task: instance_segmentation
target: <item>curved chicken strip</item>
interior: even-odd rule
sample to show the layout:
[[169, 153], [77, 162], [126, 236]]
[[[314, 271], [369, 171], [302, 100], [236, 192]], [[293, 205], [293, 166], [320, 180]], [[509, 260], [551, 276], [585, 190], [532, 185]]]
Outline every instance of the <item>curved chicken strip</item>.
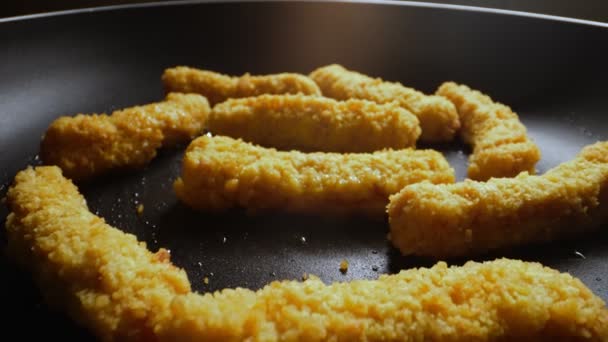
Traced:
[[162, 81], [167, 92], [197, 93], [205, 96], [213, 106], [230, 98], [250, 97], [265, 94], [293, 94], [320, 95], [320, 91], [317, 85], [305, 75], [293, 73], [283, 73], [268, 75], [255, 76], [248, 74], [236, 77], [229, 76], [214, 72], [182, 66], [166, 69], [162, 76]]
[[391, 241], [405, 254], [414, 254], [442, 258], [480, 253], [500, 248], [534, 242], [542, 242], [582, 234], [598, 228], [604, 222], [608, 221], [608, 142], [601, 142], [584, 148], [576, 158], [560, 165], [541, 176], [531, 176], [524, 172], [515, 178], [497, 178], [484, 182], [467, 181], [450, 185], [416, 184], [406, 187], [391, 198], [388, 208]]
[[339, 65], [335, 64], [323, 67], [312, 72], [310, 76], [320, 88], [324, 96], [341, 100], [345, 100], [353, 98], [370, 100], [381, 104], [393, 102], [397, 102], [401, 107], [408, 110], [418, 117], [422, 131], [421, 139], [426, 142], [440, 142], [451, 141], [460, 126], [458, 114], [452, 103], [443, 97], [432, 95], [426, 95], [414, 89], [406, 87], [399, 83], [386, 82], [379, 78], [374, 78], [346, 69]]
[[604, 303], [577, 279], [535, 263], [504, 259], [482, 263], [469, 262], [461, 267], [449, 267], [442, 262], [429, 269], [423, 268], [403, 271], [395, 275], [383, 275], [377, 280], [363, 280], [325, 285], [315, 277], [303, 282], [290, 281], [274, 282], [256, 292], [240, 288], [204, 294], [191, 293], [185, 272], [171, 265], [164, 250], [152, 254], [134, 237], [110, 226], [89, 211], [83, 198], [57, 167], [39, 167], [20, 172], [8, 194], [9, 216], [7, 222], [9, 246], [14, 256], [31, 271], [49, 298], [55, 298], [70, 315], [97, 334], [102, 340], [157, 341], [499, 341], [605, 341], [608, 337], [608, 312]]
[[182, 176], [173, 184], [178, 198], [191, 207], [202, 210], [223, 210], [234, 207], [242, 207], [250, 210], [281, 209], [292, 212], [311, 212], [335, 214], [364, 214], [380, 217], [384, 214], [389, 196], [409, 184], [426, 180], [436, 183], [449, 183], [454, 181], [454, 172], [441, 153], [431, 150], [389, 150], [357, 154], [284, 152], [257, 146], [227, 137], [218, 136], [214, 137], [202, 136], [191, 143], [184, 158]]
[[208, 128], [212, 133], [229, 136], [265, 146], [283, 149], [296, 149], [306, 151], [343, 152], [371, 152], [385, 148], [404, 148], [414, 146], [420, 134], [418, 119], [410, 113], [395, 104], [379, 105], [373, 102], [361, 100], [349, 100], [344, 102], [322, 97], [298, 95], [263, 95], [258, 97], [229, 100], [214, 106], [208, 122]]
[[53, 122], [46, 132], [41, 144], [41, 157], [45, 164], [53, 164], [61, 167], [65, 175], [75, 180], [85, 180], [114, 169], [139, 168], [144, 166], [155, 157], [159, 148], [189, 141], [201, 133], [210, 110], [209, 104], [205, 98], [196, 94], [186, 94], [172, 93], [167, 95], [165, 101], [146, 105], [133, 107], [114, 112], [109, 116], [105, 114], [84, 115], [80, 114], [74, 117], [61, 117]]
[[475, 180], [486, 180], [492, 177], [513, 177], [523, 171], [534, 173], [536, 164], [541, 156], [539, 149], [533, 141], [527, 136], [525, 127], [519, 120], [518, 116], [508, 107], [502, 104], [493, 102], [491, 98], [464, 85], [459, 85], [452, 82], [446, 82], [438, 89], [437, 94], [446, 97], [456, 105], [462, 126], [461, 135], [465, 142], [472, 145], [473, 151], [469, 160], [468, 177]]

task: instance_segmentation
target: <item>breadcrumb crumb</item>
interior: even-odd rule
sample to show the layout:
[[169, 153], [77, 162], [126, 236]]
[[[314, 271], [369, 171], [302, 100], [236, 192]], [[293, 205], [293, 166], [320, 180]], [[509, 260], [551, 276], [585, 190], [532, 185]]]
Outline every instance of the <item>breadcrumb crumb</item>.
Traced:
[[209, 279], [206, 275], [203, 279], [203, 283], [206, 285], [210, 284], [209, 283]]
[[395, 102], [418, 117], [422, 131], [421, 140], [428, 142], [443, 142], [452, 140], [460, 126], [459, 117], [454, 105], [444, 97], [433, 95], [426, 95], [414, 89], [406, 87], [399, 83], [386, 82], [379, 78], [372, 78], [357, 72], [348, 70], [338, 64], [334, 64], [319, 68], [311, 73], [310, 77], [316, 82], [325, 96], [341, 100], [347, 100], [352, 98], [369, 100], [382, 104]]
[[347, 260], [345, 259], [344, 259], [340, 262], [340, 266], [339, 269], [341, 273], [345, 274], [348, 270], [349, 264]]
[[575, 236], [597, 229], [608, 220], [608, 142], [600, 142], [586, 147], [572, 160], [561, 164], [541, 176], [532, 176], [525, 172], [514, 178], [493, 178], [486, 182], [467, 181], [448, 185], [435, 185], [427, 183], [413, 184], [391, 197], [388, 207], [391, 242], [405, 254], [413, 254], [440, 258], [481, 253], [495, 249], [535, 242], [543, 242]]
[[469, 262], [460, 267], [449, 267], [442, 261], [432, 267], [407, 270], [395, 275], [381, 275], [378, 280], [363, 280], [327, 285], [312, 275], [307, 281], [275, 281], [257, 292], [239, 288], [204, 294], [192, 293], [185, 273], [164, 258], [149, 252], [135, 237], [112, 227], [88, 211], [85, 201], [71, 182], [63, 177], [58, 167], [40, 167], [19, 172], [8, 194], [10, 212], [6, 226], [12, 255], [28, 267], [50, 299], [54, 299], [79, 322], [91, 329], [103, 340], [202, 341], [355, 341], [556, 341], [606, 341], [608, 337], [608, 311], [604, 303], [577, 279], [535, 263], [504, 259], [481, 263]]
[[197, 93], [207, 97], [212, 106], [231, 98], [238, 98], [256, 96], [264, 94], [291, 94], [320, 95], [320, 91], [317, 85], [305, 75], [290, 73], [282, 73], [271, 75], [255, 76], [247, 74], [237, 77], [228, 76], [219, 73], [182, 66], [166, 69], [161, 77], [167, 92]]
[[446, 82], [437, 90], [437, 94], [446, 97], [455, 104], [462, 124], [461, 135], [464, 141], [473, 146], [473, 152], [469, 158], [468, 177], [475, 180], [486, 180], [492, 177], [513, 177], [523, 171], [527, 171], [531, 174], [535, 173], [535, 166], [541, 157], [540, 151], [536, 144], [527, 136], [526, 128], [520, 121], [517, 114], [508, 107], [500, 103], [494, 102], [490, 97], [468, 87], [451, 82]]
[[140, 205], [137, 205], [136, 210], [136, 214], [137, 212], [138, 216], [142, 216], [144, 212], [144, 205], [142, 204], [138, 204]]
[[441, 153], [431, 150], [385, 150], [372, 153], [343, 154], [335, 153], [303, 153], [295, 151], [286, 152], [258, 146], [224, 136], [202, 136], [191, 143], [184, 157], [181, 177], [173, 185], [178, 198], [186, 204], [198, 210], [224, 210], [234, 207], [241, 207], [256, 211], [281, 209], [292, 212], [310, 212], [330, 214], [353, 214], [380, 217], [384, 214], [389, 195], [400, 191], [405, 185], [426, 180], [436, 183], [450, 183], [454, 181], [454, 172]]

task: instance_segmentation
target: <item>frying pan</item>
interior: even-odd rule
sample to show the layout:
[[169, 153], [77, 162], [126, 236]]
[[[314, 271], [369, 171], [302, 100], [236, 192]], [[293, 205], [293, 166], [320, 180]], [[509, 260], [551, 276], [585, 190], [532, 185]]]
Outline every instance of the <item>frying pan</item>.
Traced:
[[[605, 82], [608, 77], [608, 31], [603, 24], [519, 13], [417, 3], [311, 2], [271, 2], [180, 2], [83, 10], [0, 21], [0, 195], [4, 195], [15, 173], [29, 164], [36, 164], [40, 138], [50, 122], [61, 114], [102, 112], [161, 99], [163, 95], [159, 77], [164, 68], [177, 65], [190, 65], [234, 75], [249, 72], [259, 74], [289, 71], [307, 73], [319, 66], [336, 62], [346, 67], [431, 92], [444, 80], [454, 80], [482, 90], [515, 109], [544, 154], [538, 168], [540, 173], [574, 156], [582, 146], [608, 137]], [[370, 278], [407, 268], [433, 265], [434, 260], [402, 256], [386, 241], [387, 223], [359, 218], [332, 218], [274, 213], [251, 217], [240, 211], [217, 215], [195, 212], [177, 202], [170, 185], [179, 173], [183, 147], [163, 151], [145, 170], [104, 177], [80, 186], [92, 211], [98, 213], [114, 226], [135, 234], [153, 250], [162, 246], [171, 250], [173, 263], [186, 269], [194, 289], [203, 292], [238, 286], [256, 289], [273, 280], [301, 278], [304, 273], [315, 274], [326, 282]], [[29, 277], [3, 256], [1, 301], [8, 316], [4, 330], [28, 340], [42, 330], [47, 338], [92, 338], [68, 319], [46, 307]], [[506, 250], [474, 258], [485, 261], [503, 256], [540, 262], [578, 277], [604, 300], [608, 300], [608, 233], [601, 232], [578, 239]], [[443, 151], [461, 180], [465, 176], [467, 147], [458, 143], [430, 146]], [[344, 258], [351, 264], [346, 275], [339, 272], [339, 263]], [[136, 202], [145, 204], [142, 218], [135, 213]], [[16, 322], [24, 322], [36, 329], [17, 328]], [[0, 218], [4, 225], [7, 209], [1, 208]], [[449, 264], [462, 264], [466, 259], [455, 259]], [[7, 240], [2, 226], [3, 247]]]

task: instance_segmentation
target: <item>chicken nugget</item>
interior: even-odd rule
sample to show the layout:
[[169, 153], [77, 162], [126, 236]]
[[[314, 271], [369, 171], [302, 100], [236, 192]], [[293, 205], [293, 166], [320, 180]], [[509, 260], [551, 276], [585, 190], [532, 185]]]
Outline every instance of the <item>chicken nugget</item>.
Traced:
[[519, 121], [518, 115], [508, 107], [500, 103], [493, 102], [491, 98], [464, 85], [459, 85], [452, 82], [446, 82], [437, 90], [437, 94], [446, 97], [455, 104], [462, 124], [461, 135], [464, 141], [473, 146], [473, 151], [469, 159], [468, 177], [475, 180], [486, 180], [492, 177], [513, 177], [523, 171], [527, 171], [531, 174], [535, 172], [535, 166], [541, 156], [540, 152], [537, 146], [527, 135], [525, 126]]
[[604, 303], [577, 279], [535, 263], [504, 259], [481, 263], [469, 262], [460, 267], [449, 267], [442, 261], [433, 267], [408, 270], [395, 275], [383, 275], [377, 280], [362, 280], [326, 285], [313, 275], [306, 281], [275, 281], [258, 291], [238, 288], [203, 294], [192, 293], [185, 272], [171, 264], [166, 249], [153, 254], [133, 236], [110, 226], [88, 210], [84, 199], [73, 184], [54, 166], [26, 170], [19, 173], [8, 193], [9, 214], [6, 225], [11, 254], [32, 272], [46, 296], [105, 341], [121, 340], [140, 341], [512, 341], [606, 341], [608, 337], [608, 311]]
[[208, 128], [212, 133], [229, 136], [265, 146], [283, 149], [296, 149], [306, 151], [343, 152], [371, 152], [385, 148], [402, 148], [414, 146], [420, 134], [418, 119], [412, 114], [395, 104], [379, 105], [373, 102], [353, 99], [344, 102], [322, 97], [301, 95], [263, 95], [258, 97], [228, 100], [215, 106], [212, 111], [208, 121]]
[[317, 85], [305, 75], [293, 73], [284, 73], [255, 76], [247, 73], [241, 76], [234, 77], [210, 71], [181, 66], [172, 68], [166, 69], [162, 76], [162, 81], [167, 92], [197, 93], [206, 96], [212, 106], [231, 98], [251, 97], [266, 94], [291, 94], [320, 95], [320, 91]]
[[382, 104], [392, 102], [396, 102], [402, 107], [413, 113], [419, 119], [422, 132], [421, 140], [427, 142], [443, 142], [452, 140], [460, 126], [458, 114], [453, 104], [443, 97], [434, 95], [426, 95], [414, 89], [406, 87], [399, 83], [386, 82], [379, 78], [372, 78], [357, 72], [348, 70], [339, 65], [334, 64], [319, 68], [311, 73], [310, 77], [315, 81], [322, 91], [323, 95], [340, 100], [345, 100], [353, 98], [370, 100]]
[[331, 153], [304, 153], [296, 151], [287, 152], [258, 146], [223, 136], [202, 136], [191, 143], [186, 152], [183, 163], [182, 176], [173, 185], [178, 198], [191, 207], [202, 210], [223, 210], [235, 207], [242, 207], [253, 211], [269, 209], [283, 209], [290, 212], [309, 212], [339, 214], [364, 214], [380, 217], [384, 214], [389, 195], [397, 192], [406, 185], [425, 180], [435, 183], [454, 183], [454, 172], [441, 153], [431, 150], [385, 150], [372, 153], [349, 154]]
[[468, 181], [446, 185], [436, 185], [428, 183], [414, 184], [406, 187], [399, 193], [391, 196], [388, 208], [391, 242], [404, 253], [441, 258], [481, 253], [500, 248], [536, 242], [543, 242], [579, 235], [599, 228], [608, 218], [608, 142], [600, 142], [584, 148], [575, 159], [561, 164], [541, 176], [531, 176], [525, 171], [515, 178], [493, 178], [486, 182]]
[[114, 169], [133, 169], [143, 167], [156, 156], [157, 149], [179, 143], [187, 142], [201, 133], [210, 110], [209, 104], [205, 98], [196, 94], [186, 94], [172, 93], [167, 95], [165, 101], [116, 111], [110, 115], [102, 114], [85, 115], [81, 114], [71, 117], [60, 117], [50, 125], [41, 142], [41, 158], [45, 164], [53, 164], [61, 167], [65, 175], [75, 180], [86, 180]]

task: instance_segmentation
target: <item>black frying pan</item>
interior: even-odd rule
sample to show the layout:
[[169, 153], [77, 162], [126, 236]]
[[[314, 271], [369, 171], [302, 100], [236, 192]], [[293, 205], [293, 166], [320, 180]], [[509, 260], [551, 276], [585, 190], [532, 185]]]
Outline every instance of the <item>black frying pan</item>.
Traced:
[[[608, 30], [602, 25], [526, 15], [408, 3], [330, 3], [306, 2], [208, 3], [192, 2], [123, 7], [0, 21], [0, 196], [4, 194], [15, 173], [29, 164], [36, 164], [39, 139], [49, 123], [59, 115], [107, 111], [162, 99], [160, 76], [164, 68], [176, 65], [190, 65], [232, 74], [292, 71], [306, 73], [319, 66], [337, 62], [354, 69], [431, 92], [444, 80], [455, 80], [487, 92], [496, 99], [515, 108], [544, 155], [538, 166], [540, 173], [574, 156], [582, 146], [608, 137], [608, 111], [605, 82], [608, 78]], [[183, 148], [165, 150], [145, 170], [117, 176], [109, 176], [81, 186], [91, 209], [119, 228], [134, 233], [154, 250], [161, 246], [171, 249], [173, 262], [187, 270], [194, 288], [201, 292], [239, 286], [256, 289], [275, 279], [300, 279], [304, 273], [316, 274], [327, 282], [367, 278], [416, 266], [430, 266], [435, 260], [403, 257], [386, 241], [387, 223], [354, 218], [325, 218], [278, 214], [250, 217], [237, 210], [221, 216], [194, 212], [177, 202], [170, 186], [179, 172]], [[608, 232], [601, 232], [582, 239], [508, 250], [476, 258], [481, 261], [501, 256], [537, 261], [577, 276], [604, 300], [608, 299]], [[17, 332], [24, 341], [42, 331], [47, 338], [90, 337], [63, 316], [46, 308], [30, 279], [2, 257], [4, 290], [0, 292], [2, 307], [8, 316], [3, 333]], [[434, 147], [444, 151], [461, 180], [465, 172], [467, 148], [457, 143]], [[346, 258], [350, 264], [347, 275], [339, 272], [339, 262]], [[136, 216], [135, 201], [145, 203], [143, 218]], [[23, 322], [36, 329], [20, 329], [15, 322]], [[1, 208], [0, 219], [4, 222], [7, 209]], [[466, 260], [449, 260], [456, 265]]]

